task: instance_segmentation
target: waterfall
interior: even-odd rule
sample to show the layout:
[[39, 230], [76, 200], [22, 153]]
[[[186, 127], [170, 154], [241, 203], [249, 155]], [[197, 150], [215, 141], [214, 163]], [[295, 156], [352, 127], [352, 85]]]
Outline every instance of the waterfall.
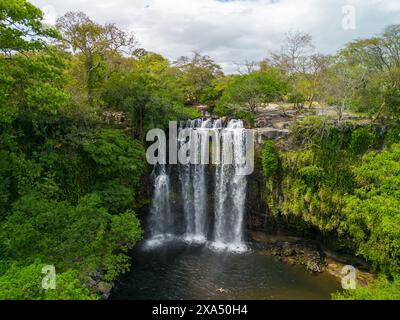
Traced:
[[[171, 187], [176, 194], [181, 195], [184, 230], [183, 240], [192, 243], [203, 243], [210, 239], [210, 246], [215, 249], [224, 250], [240, 251], [245, 249], [243, 234], [243, 224], [247, 182], [245, 176], [239, 175], [239, 170], [244, 164], [244, 158], [246, 150], [246, 137], [243, 122], [238, 120], [231, 120], [225, 129], [221, 120], [200, 119], [186, 121], [180, 125], [178, 135], [178, 146], [186, 160], [176, 166], [170, 166], [170, 171], [177, 170], [178, 184]], [[165, 166], [160, 166], [159, 170], [155, 173], [153, 203], [151, 210], [151, 242], [174, 233], [176, 220], [171, 214], [170, 201], [170, 176], [167, 172]], [[215, 166], [211, 167], [209, 154], [210, 138], [214, 134], [213, 146], [216, 151], [213, 155], [217, 157]], [[212, 217], [211, 212], [214, 212], [214, 225], [212, 230], [207, 229]], [[186, 151], [185, 147], [196, 146], [195, 150]], [[212, 177], [210, 167], [215, 169], [215, 175]], [[213, 193], [215, 201], [210, 200]]]
[[173, 225], [173, 219], [170, 206], [170, 178], [166, 171], [166, 165], [159, 165], [154, 168], [152, 175], [154, 182], [154, 190], [151, 209], [150, 210], [150, 221], [151, 240], [149, 244], [157, 244], [162, 242], [167, 237], [171, 236]]
[[183, 207], [186, 224], [186, 232], [184, 237], [186, 241], [200, 243], [205, 242], [207, 237], [206, 219], [207, 213], [207, 192], [206, 165], [201, 161], [206, 156], [208, 145], [207, 141], [208, 137], [208, 130], [211, 125], [211, 120], [202, 121], [198, 119], [193, 121], [187, 121], [186, 128], [180, 127], [180, 146], [187, 142], [186, 136], [194, 140], [198, 146], [195, 153], [191, 155], [193, 163], [183, 164], [179, 164], [179, 177], [181, 184], [181, 188], [183, 203]]
[[243, 242], [243, 225], [245, 204], [247, 183], [246, 177], [239, 174], [239, 171], [244, 164], [246, 148], [246, 136], [242, 121], [232, 120], [228, 125], [227, 129], [222, 132], [222, 160], [216, 169], [215, 214], [215, 234], [213, 246], [218, 249], [245, 250], [245, 246]]

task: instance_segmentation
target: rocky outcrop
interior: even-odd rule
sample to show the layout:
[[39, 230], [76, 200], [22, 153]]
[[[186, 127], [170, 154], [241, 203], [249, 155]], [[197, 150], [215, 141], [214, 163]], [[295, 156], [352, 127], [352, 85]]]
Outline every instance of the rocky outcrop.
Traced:
[[309, 271], [313, 273], [321, 273], [326, 272], [337, 278], [340, 283], [344, 275], [343, 270], [346, 265], [353, 265], [356, 269], [356, 282], [358, 286], [365, 286], [372, 282], [376, 279], [375, 275], [369, 271], [368, 266], [363, 262], [353, 257], [343, 256], [327, 251], [321, 246], [319, 242], [303, 238], [284, 235], [273, 235], [262, 232], [251, 232], [250, 236], [261, 254], [269, 255], [274, 257], [278, 260], [291, 265], [301, 265]]
[[[341, 280], [344, 275], [343, 274], [343, 270], [346, 265], [349, 265], [349, 262], [346, 263], [338, 261], [331, 257], [327, 257], [326, 260], [326, 272], [334, 276], [340, 280]], [[367, 270], [362, 269], [360, 266], [355, 266], [356, 268], [356, 284], [363, 287], [376, 280], [376, 276], [372, 273]]]
[[282, 138], [286, 139], [289, 138], [290, 132], [290, 130], [286, 129], [280, 129], [268, 127], [269, 128], [265, 128], [255, 129], [256, 138], [258, 143], [261, 144], [267, 139], [278, 140]]
[[280, 261], [293, 265], [302, 265], [309, 271], [315, 273], [321, 273], [325, 271], [327, 266], [324, 253], [317, 242], [310, 240], [301, 238], [286, 236], [278, 236], [270, 235], [260, 232], [252, 232], [251, 235], [253, 240], [261, 250], [262, 253], [273, 256]]

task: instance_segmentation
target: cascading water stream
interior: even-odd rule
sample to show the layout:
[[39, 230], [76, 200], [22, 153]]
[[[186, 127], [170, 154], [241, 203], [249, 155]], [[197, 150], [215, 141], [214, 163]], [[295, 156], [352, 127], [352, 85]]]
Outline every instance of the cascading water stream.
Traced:
[[[174, 191], [181, 195], [184, 220], [184, 229], [183, 240], [192, 243], [202, 243], [212, 239], [211, 247], [216, 249], [238, 251], [246, 249], [243, 240], [243, 224], [247, 182], [246, 177], [239, 174], [244, 162], [244, 158], [246, 150], [246, 137], [243, 122], [238, 120], [233, 120], [228, 123], [227, 128], [223, 128], [221, 120], [205, 120], [197, 119], [188, 121], [179, 128], [178, 139], [178, 146], [182, 148], [191, 144], [198, 147], [185, 154], [189, 157], [187, 162], [176, 166], [180, 185]], [[170, 200], [170, 177], [167, 173], [165, 166], [161, 166], [155, 181], [153, 203], [151, 214], [152, 218], [150, 227], [153, 240], [163, 235], [172, 235], [175, 230], [174, 225], [177, 219], [171, 215]], [[209, 186], [210, 172], [209, 139], [214, 134], [213, 146], [215, 150], [216, 162], [213, 190]], [[215, 213], [213, 232], [207, 230], [211, 212]], [[214, 203], [210, 202], [209, 195], [214, 192]]]
[[154, 168], [152, 175], [154, 182], [154, 191], [151, 209], [150, 210], [150, 224], [151, 238], [153, 242], [157, 243], [158, 241], [162, 241], [165, 237], [170, 236], [173, 224], [173, 218], [171, 213], [170, 202], [170, 178], [167, 173], [165, 165], [159, 165]]
[[247, 182], [246, 177], [240, 174], [240, 169], [244, 164], [246, 148], [246, 136], [242, 121], [232, 120], [228, 125], [227, 129], [222, 132], [221, 141], [222, 139], [222, 159], [221, 163], [216, 170], [216, 188], [215, 211], [215, 241], [212, 245], [216, 248], [237, 250], [245, 250], [245, 246], [243, 243], [243, 224]]
[[183, 164], [179, 164], [179, 178], [181, 182], [181, 189], [183, 201], [183, 208], [186, 224], [185, 240], [192, 242], [205, 242], [207, 234], [206, 226], [207, 206], [207, 189], [206, 166], [202, 161], [206, 153], [208, 134], [208, 128], [212, 120], [203, 122], [200, 120], [188, 121], [186, 128], [180, 128], [180, 137], [179, 142], [180, 146], [190, 142], [186, 138], [194, 139], [199, 147], [193, 155], [193, 163]]

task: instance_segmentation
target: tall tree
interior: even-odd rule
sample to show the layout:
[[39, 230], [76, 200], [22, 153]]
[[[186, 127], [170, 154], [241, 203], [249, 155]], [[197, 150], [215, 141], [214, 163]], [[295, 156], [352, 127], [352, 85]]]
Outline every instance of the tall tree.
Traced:
[[87, 96], [89, 104], [93, 105], [95, 97], [96, 77], [96, 73], [104, 62], [108, 62], [109, 68], [112, 68], [112, 57], [121, 53], [131, 53], [136, 43], [134, 35], [123, 31], [114, 24], [101, 25], [93, 21], [85, 14], [81, 12], [69, 12], [57, 20], [56, 26], [62, 33], [67, 46], [75, 53], [82, 55], [84, 61], [84, 65], [86, 77], [86, 82]]
[[14, 113], [18, 110], [44, 110], [55, 112], [67, 99], [66, 93], [62, 90], [63, 84], [62, 74], [65, 64], [63, 53], [48, 44], [57, 41], [60, 37], [59, 33], [54, 29], [43, 25], [43, 13], [37, 8], [25, 0], [5, 0], [0, 2], [0, 97], [1, 111], [2, 115]]
[[273, 64], [278, 67], [286, 73], [290, 75], [302, 72], [306, 69], [307, 58], [314, 53], [315, 48], [312, 42], [312, 38], [309, 34], [302, 32], [295, 32], [291, 31], [286, 34], [285, 41], [278, 52], [272, 52], [271, 56]]
[[0, 51], [5, 54], [10, 55], [16, 52], [31, 51], [43, 49], [47, 42], [51, 39], [57, 39], [59, 36], [58, 32], [54, 29], [43, 25], [43, 15], [42, 11], [25, 0], [0, 0]]
[[374, 120], [382, 116], [395, 119], [399, 117], [400, 108], [400, 25], [393, 25], [386, 28], [384, 32], [379, 36], [373, 38], [358, 40], [351, 43], [340, 53], [350, 66], [360, 68], [364, 70], [365, 74], [363, 86], [358, 91], [360, 109], [374, 115]]
[[291, 99], [298, 107], [301, 103], [300, 100], [304, 100], [305, 96], [311, 108], [315, 100], [322, 76], [323, 72], [328, 66], [329, 57], [325, 56], [321, 54], [315, 53], [315, 48], [313, 44], [311, 35], [301, 32], [290, 32], [286, 34], [286, 39], [279, 52], [272, 52], [271, 59], [272, 64], [281, 70], [287, 77]]
[[134, 134], [139, 140], [144, 141], [146, 130], [155, 127], [168, 127], [168, 120], [176, 119], [176, 117], [182, 115], [184, 100], [180, 85], [177, 79], [177, 70], [171, 66], [169, 61], [160, 55], [148, 52], [142, 55], [135, 61], [132, 67], [113, 74], [106, 83], [102, 96], [103, 99], [110, 109], [119, 110], [129, 113], [131, 116], [134, 128]]
[[204, 56], [196, 52], [195, 51], [193, 57], [180, 57], [174, 64], [181, 72], [180, 78], [185, 94], [186, 103], [190, 105], [205, 103], [212, 103], [214, 102], [207, 99], [208, 93], [213, 86], [213, 82], [217, 79], [223, 76], [222, 68], [217, 64], [208, 56]]
[[332, 58], [332, 65], [326, 69], [323, 75], [319, 89], [320, 91], [320, 96], [323, 101], [334, 108], [338, 116], [338, 120], [341, 122], [344, 112], [352, 106], [357, 95], [357, 91], [362, 85], [364, 78], [364, 73], [362, 69], [346, 64], [340, 57]]
[[269, 72], [256, 72], [243, 76], [238, 76], [228, 85], [223, 94], [216, 111], [221, 114], [234, 114], [240, 111], [245, 111], [254, 114], [257, 107], [264, 103], [269, 103], [281, 99], [286, 89], [284, 81], [280, 77], [279, 72], [270, 70]]

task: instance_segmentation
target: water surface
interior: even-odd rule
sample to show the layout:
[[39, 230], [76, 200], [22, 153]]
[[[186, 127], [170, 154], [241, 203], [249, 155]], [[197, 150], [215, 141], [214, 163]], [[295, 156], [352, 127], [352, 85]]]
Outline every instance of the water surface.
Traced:
[[[192, 299], [219, 300], [232, 299], [237, 300], [315, 299], [319, 300], [330, 299], [330, 294], [340, 289], [337, 279], [327, 274], [314, 275], [306, 271], [303, 267], [284, 264], [265, 254], [261, 251], [252, 250], [246, 253], [215, 252], [204, 246], [195, 246], [173, 241], [163, 246], [146, 250], [142, 245], [134, 252], [131, 271], [118, 280], [110, 299], [169, 300], [185, 300]], [[216, 290], [220, 288], [226, 289], [226, 293], [220, 294]]]

